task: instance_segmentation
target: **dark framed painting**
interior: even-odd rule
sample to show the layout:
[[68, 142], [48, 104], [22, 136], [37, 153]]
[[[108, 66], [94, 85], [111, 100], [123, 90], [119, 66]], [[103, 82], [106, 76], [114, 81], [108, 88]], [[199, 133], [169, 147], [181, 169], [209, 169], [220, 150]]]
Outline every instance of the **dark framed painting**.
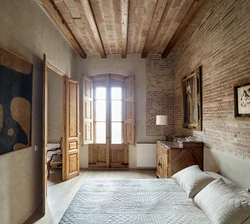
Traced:
[[3, 48], [0, 47], [0, 155], [3, 154], [26, 148], [31, 146], [31, 120], [32, 98], [32, 74], [33, 66], [28, 62]]
[[202, 75], [202, 67], [200, 66], [191, 73], [183, 78], [182, 77], [181, 83], [182, 81], [183, 99], [183, 127], [186, 128], [202, 131], [202, 92], [201, 87], [202, 79], [201, 81]]
[[234, 86], [234, 104], [235, 118], [240, 119], [250, 119], [250, 82], [246, 83], [240, 84], [238, 84]]

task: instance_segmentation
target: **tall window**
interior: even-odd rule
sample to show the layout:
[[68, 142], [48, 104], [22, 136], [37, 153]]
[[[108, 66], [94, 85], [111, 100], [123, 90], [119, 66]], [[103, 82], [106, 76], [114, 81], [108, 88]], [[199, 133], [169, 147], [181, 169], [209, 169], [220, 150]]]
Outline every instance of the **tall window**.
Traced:
[[91, 143], [102, 144], [108, 143], [115, 144], [121, 144], [125, 143], [130, 144], [134, 144], [134, 95], [133, 91], [134, 85], [134, 76], [127, 77], [115, 75], [96, 75], [98, 76], [88, 77], [84, 76], [83, 79], [83, 142], [85, 144]]
[[[109, 125], [111, 134], [111, 144], [123, 144], [123, 90], [122, 86], [120, 87], [114, 87], [110, 86], [108, 87], [95, 87], [94, 90], [94, 122], [95, 138], [94, 142], [99, 144], [106, 143], [106, 139], [107, 125]], [[107, 117], [111, 114], [111, 122], [107, 124]], [[110, 97], [107, 97], [107, 92], [110, 93]], [[107, 111], [110, 112], [108, 115]]]

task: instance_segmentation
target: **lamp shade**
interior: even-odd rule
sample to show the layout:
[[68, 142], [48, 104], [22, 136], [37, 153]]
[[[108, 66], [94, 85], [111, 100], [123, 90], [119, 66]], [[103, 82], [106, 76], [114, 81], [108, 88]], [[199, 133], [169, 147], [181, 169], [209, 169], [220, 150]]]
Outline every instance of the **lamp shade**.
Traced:
[[168, 124], [167, 119], [167, 115], [157, 115], [156, 118], [156, 125], [167, 125]]

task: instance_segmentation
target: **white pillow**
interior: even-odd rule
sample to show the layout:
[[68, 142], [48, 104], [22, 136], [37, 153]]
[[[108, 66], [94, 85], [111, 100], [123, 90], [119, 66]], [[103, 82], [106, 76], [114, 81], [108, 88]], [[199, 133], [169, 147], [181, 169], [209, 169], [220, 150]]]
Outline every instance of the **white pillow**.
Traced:
[[209, 184], [195, 196], [194, 201], [204, 212], [206, 214], [213, 224], [241, 224], [245, 222], [250, 216], [250, 204], [245, 198], [240, 196], [227, 185], [222, 178], [220, 178], [215, 180]]
[[198, 165], [193, 165], [182, 170], [172, 176], [172, 178], [176, 180], [176, 181], [186, 192], [188, 198], [192, 198], [208, 184], [214, 180], [214, 178], [207, 174], [201, 171]]
[[233, 182], [225, 177], [217, 173], [209, 171], [204, 172], [216, 179], [221, 178], [224, 180], [224, 181], [229, 187], [231, 189], [243, 197], [245, 197], [250, 203], [250, 193], [245, 189], [244, 189], [237, 184]]
[[222, 178], [227, 185], [233, 190], [233, 188], [237, 188], [239, 187], [238, 185], [234, 183], [230, 180], [218, 173], [213, 172], [209, 171], [205, 171], [205, 173], [211, 176], [216, 179], [221, 178]]

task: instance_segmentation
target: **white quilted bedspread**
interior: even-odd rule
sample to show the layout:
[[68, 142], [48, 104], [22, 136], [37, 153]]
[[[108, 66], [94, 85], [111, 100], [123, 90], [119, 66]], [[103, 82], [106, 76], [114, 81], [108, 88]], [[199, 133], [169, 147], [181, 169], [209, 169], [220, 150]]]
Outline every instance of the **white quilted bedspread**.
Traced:
[[211, 224], [211, 223], [205, 214], [193, 204], [191, 200], [187, 199], [186, 194], [180, 186], [172, 179], [126, 179], [122, 180], [90, 180], [85, 182], [81, 187], [72, 201], [69, 207], [61, 219], [60, 224], [67, 224], [71, 223], [78, 224], [108, 224], [112, 223], [141, 224], [161, 224], [165, 223], [170, 224]]

